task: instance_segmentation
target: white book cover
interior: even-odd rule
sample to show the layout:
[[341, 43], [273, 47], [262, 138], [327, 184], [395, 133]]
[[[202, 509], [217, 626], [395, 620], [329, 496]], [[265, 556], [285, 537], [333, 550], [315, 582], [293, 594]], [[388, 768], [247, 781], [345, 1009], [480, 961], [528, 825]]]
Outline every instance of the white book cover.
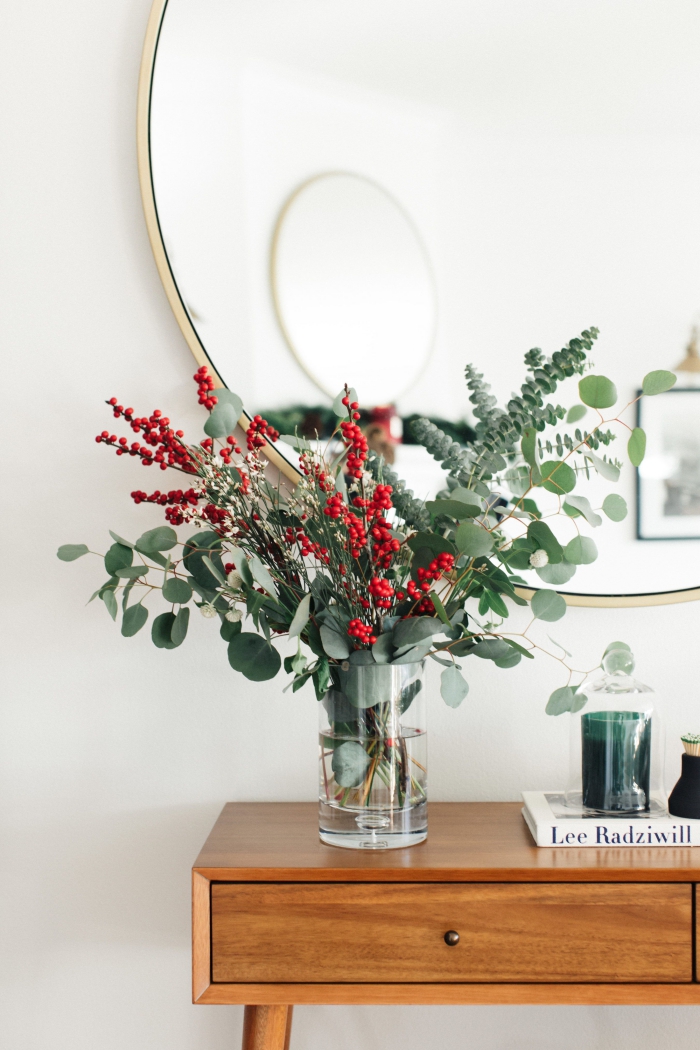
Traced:
[[644, 814], [613, 817], [567, 813], [562, 792], [523, 792], [524, 807], [522, 813], [537, 847], [602, 847], [606, 846], [625, 847], [686, 847], [700, 845], [700, 821], [672, 817], [667, 814], [657, 815]]

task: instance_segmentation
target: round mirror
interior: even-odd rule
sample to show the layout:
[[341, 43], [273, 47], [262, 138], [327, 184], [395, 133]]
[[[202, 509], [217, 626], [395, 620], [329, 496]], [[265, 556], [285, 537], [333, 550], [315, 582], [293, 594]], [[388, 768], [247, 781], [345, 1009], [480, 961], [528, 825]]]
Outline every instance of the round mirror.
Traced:
[[[538, 345], [548, 357], [590, 324], [601, 330], [591, 363], [617, 384], [620, 405], [633, 402], [645, 373], [681, 363], [691, 321], [698, 311], [700, 215], [698, 204], [700, 78], [686, 17], [672, 5], [656, 5], [643, 20], [634, 5], [614, 19], [606, 5], [456, 3], [446, 0], [407, 6], [399, 0], [358, 0], [351, 4], [266, 0], [154, 0], [142, 65], [139, 110], [139, 163], [145, 210], [154, 252], [168, 297], [193, 353], [241, 396], [248, 411], [319, 419], [345, 381], [354, 385], [363, 409], [394, 403], [404, 420], [418, 413], [460, 428], [455, 440], [466, 440], [475, 420], [463, 368], [472, 362], [503, 407], [525, 380], [524, 352]], [[558, 587], [572, 605], [656, 604], [700, 598], [700, 395], [697, 352], [688, 352], [675, 390], [643, 402], [638, 421], [630, 409], [624, 421], [647, 432], [648, 459], [639, 473], [626, 462], [615, 485], [596, 478], [584, 490], [593, 510], [590, 520], [571, 518], [559, 539], [567, 543], [579, 528], [596, 542], [601, 556]], [[431, 498], [445, 479], [425, 448], [397, 443], [394, 470], [420, 498]], [[597, 425], [594, 411], [552, 433], [553, 450], [567, 434]], [[269, 455], [294, 478], [292, 447], [279, 441]], [[629, 513], [610, 522], [602, 505], [610, 492], [624, 499]], [[567, 411], [579, 400], [575, 378], [553, 395]], [[624, 436], [605, 453], [624, 462]], [[522, 570], [529, 586], [541, 585], [536, 571]], [[276, 428], [293, 433], [297, 421]]]
[[436, 314], [434, 286], [425, 250], [408, 215], [388, 193], [366, 178], [345, 173], [327, 173], [310, 180], [292, 195], [282, 210], [273, 239], [271, 271], [275, 309], [287, 343], [306, 373], [326, 395], [334, 397], [350, 378], [368, 406], [390, 404], [415, 382], [425, 365], [432, 346]]

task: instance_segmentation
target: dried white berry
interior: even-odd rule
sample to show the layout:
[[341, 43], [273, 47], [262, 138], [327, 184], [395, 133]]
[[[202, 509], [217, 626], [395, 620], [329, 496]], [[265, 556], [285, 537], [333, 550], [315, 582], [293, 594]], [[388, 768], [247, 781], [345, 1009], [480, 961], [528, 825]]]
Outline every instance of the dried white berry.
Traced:
[[229, 622], [236, 623], [242, 621], [242, 611], [235, 609], [230, 609], [225, 615], [225, 620]]
[[529, 558], [530, 565], [534, 568], [541, 568], [547, 565], [550, 560], [546, 551], [542, 549], [538, 549]]
[[217, 612], [213, 605], [209, 604], [203, 604], [200, 608], [201, 614], [206, 618], [213, 618], [217, 616]]
[[227, 583], [232, 590], [239, 590], [243, 582], [243, 579], [240, 573], [234, 569], [229, 572], [227, 576]]

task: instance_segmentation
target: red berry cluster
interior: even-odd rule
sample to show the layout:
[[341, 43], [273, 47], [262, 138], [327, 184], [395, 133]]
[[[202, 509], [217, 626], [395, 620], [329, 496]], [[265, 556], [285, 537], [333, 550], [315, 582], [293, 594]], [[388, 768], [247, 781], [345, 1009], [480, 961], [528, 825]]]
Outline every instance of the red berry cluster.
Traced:
[[202, 514], [216, 529], [230, 525], [230, 516], [227, 510], [219, 508], [212, 504], [207, 504], [201, 511]]
[[227, 438], [227, 446], [224, 446], [220, 451], [220, 455], [226, 465], [230, 465], [232, 456], [234, 453], [241, 455], [242, 453], [233, 436], [229, 435]]
[[291, 546], [298, 543], [301, 557], [313, 556], [318, 560], [326, 564], [330, 564], [330, 555], [328, 549], [313, 541], [309, 538], [302, 527], [298, 526], [296, 530], [292, 527], [287, 527], [284, 534], [284, 541]]
[[369, 589], [374, 599], [375, 604], [378, 609], [387, 609], [391, 608], [395, 592], [389, 580], [374, 576], [370, 582]]
[[210, 411], [218, 402], [218, 398], [211, 392], [215, 389], [213, 378], [209, 375], [207, 366], [201, 366], [194, 375], [193, 377], [198, 386], [199, 404], [204, 406]]
[[361, 644], [374, 644], [378, 638], [373, 632], [373, 627], [366, 625], [360, 620], [355, 618], [350, 621], [348, 626], [347, 633], [350, 637], [357, 639]]
[[113, 397], [107, 403], [112, 407], [115, 418], [123, 417], [135, 433], [142, 433], [146, 444], [142, 445], [137, 441], [129, 444], [127, 437], [119, 438], [105, 430], [95, 437], [96, 442], [116, 446], [116, 454], [140, 457], [144, 466], [149, 466], [156, 462], [163, 471], [171, 466], [189, 473], [195, 472], [189, 452], [181, 440], [184, 435], [183, 431], [174, 432], [169, 425], [169, 419], [159, 410], [155, 410], [150, 417], [134, 417], [132, 408], [124, 408], [117, 403], [117, 399]]
[[249, 451], [253, 451], [266, 445], [266, 437], [275, 442], [280, 436], [278, 431], [259, 415], [255, 415], [252, 420], [246, 432], [247, 446]]
[[[357, 479], [362, 479], [363, 466], [368, 454], [368, 444], [365, 436], [357, 423], [347, 420], [341, 423], [342, 438], [345, 445], [350, 451], [347, 456], [346, 467], [348, 474]], [[354, 412], [353, 414], [356, 419], [360, 418], [360, 413]], [[357, 407], [357, 402], [353, 402], [351, 407]], [[344, 398], [344, 403], [348, 400]]]
[[171, 490], [166, 493], [161, 493], [158, 489], [149, 495], [145, 492], [140, 490], [134, 490], [130, 494], [135, 503], [139, 504], [143, 502], [154, 503], [162, 506], [171, 505], [175, 505], [184, 506], [189, 505], [196, 506], [200, 495], [193, 489], [191, 488], [185, 491], [181, 490]]
[[[443, 551], [429, 565], [427, 569], [419, 567], [417, 571], [418, 583], [411, 579], [407, 585], [408, 596], [415, 601], [431, 590], [431, 581], [437, 581], [454, 568], [454, 556]], [[433, 602], [429, 600], [430, 611], [434, 611]]]

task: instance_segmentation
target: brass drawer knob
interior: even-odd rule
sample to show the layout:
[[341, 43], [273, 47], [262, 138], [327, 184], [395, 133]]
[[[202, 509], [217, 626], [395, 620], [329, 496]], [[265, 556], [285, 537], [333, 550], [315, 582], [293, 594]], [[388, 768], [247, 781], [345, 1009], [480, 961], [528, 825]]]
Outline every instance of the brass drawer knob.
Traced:
[[445, 943], [449, 946], [455, 946], [459, 943], [460, 937], [458, 931], [450, 930], [445, 933], [444, 937]]

